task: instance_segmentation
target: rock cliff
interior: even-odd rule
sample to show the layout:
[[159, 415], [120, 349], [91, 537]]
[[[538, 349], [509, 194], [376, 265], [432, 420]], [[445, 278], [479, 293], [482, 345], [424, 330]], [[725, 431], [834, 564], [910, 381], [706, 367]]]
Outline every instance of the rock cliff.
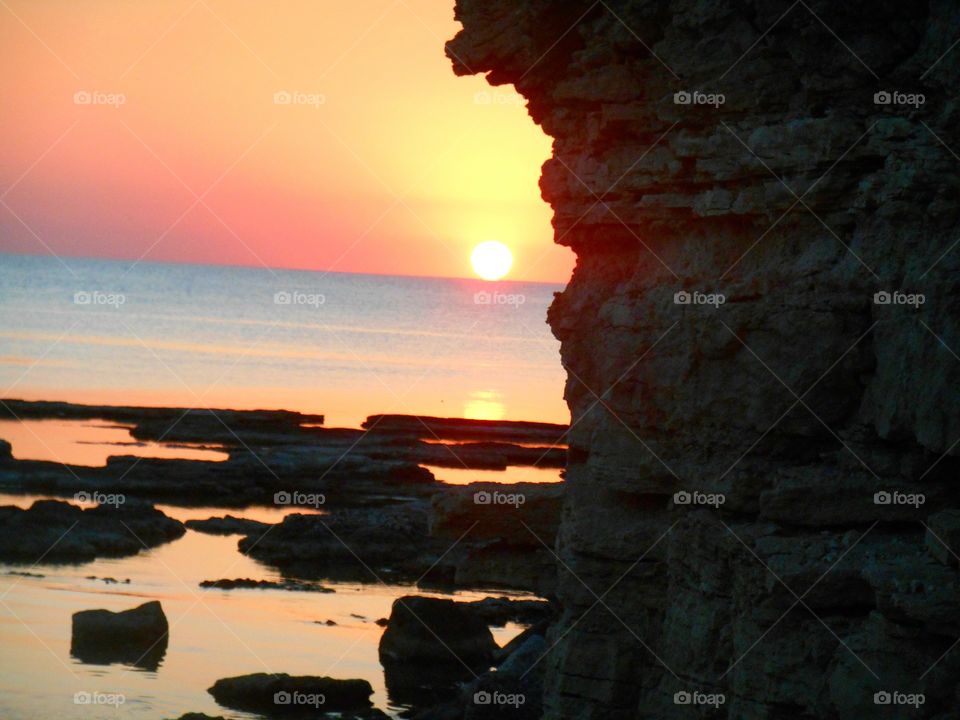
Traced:
[[464, 29], [446, 47], [457, 74], [485, 73], [493, 85], [511, 84], [526, 98], [531, 116], [554, 140], [553, 156], [543, 167], [541, 191], [554, 210], [555, 241], [575, 250], [578, 265], [548, 314], [569, 376], [565, 393], [573, 418], [563, 522], [557, 540], [563, 620], [552, 633], [544, 699], [547, 718], [783, 718], [956, 717], [960, 664], [960, 529], [957, 478], [960, 431], [960, 332], [956, 308], [960, 272], [960, 116], [956, 94], [960, 54], [960, 9], [955, 2], [691, 0], [456, 0], [456, 14]]

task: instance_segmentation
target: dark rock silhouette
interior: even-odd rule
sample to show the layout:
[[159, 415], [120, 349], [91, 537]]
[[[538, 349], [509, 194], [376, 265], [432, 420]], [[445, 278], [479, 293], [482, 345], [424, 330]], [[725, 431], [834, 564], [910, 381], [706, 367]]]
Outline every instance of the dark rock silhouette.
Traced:
[[392, 702], [423, 708], [456, 698], [458, 685], [490, 667], [498, 648], [487, 625], [475, 608], [451, 600], [416, 596], [404, 596], [394, 601], [389, 619], [379, 644], [379, 657], [384, 669], [386, 687]]
[[369, 709], [371, 705], [369, 698], [373, 691], [367, 680], [354, 679], [344, 680], [327, 677], [293, 676], [285, 674], [257, 673], [243, 676], [220, 679], [208, 690], [217, 703], [225, 707], [277, 717], [292, 716], [314, 716], [329, 712], [349, 712]]
[[578, 255], [574, 277], [548, 313], [568, 374], [566, 397], [572, 413], [564, 513], [558, 537], [560, 623], [550, 632], [543, 717], [611, 720], [686, 717], [701, 711], [739, 719], [876, 717], [887, 711], [944, 719], [955, 714], [960, 600], [955, 554], [957, 490], [960, 425], [960, 328], [955, 300], [960, 289], [960, 166], [956, 88], [960, 10], [955, 3], [799, 3], [652, 1], [457, 0], [462, 30], [447, 48], [457, 74], [484, 73], [493, 85], [515, 84], [533, 118], [554, 141], [553, 156], [544, 166], [540, 189], [554, 210], [555, 239]]
[[116, 662], [127, 663], [150, 669], [156, 669], [167, 650], [169, 626], [159, 601], [152, 601], [126, 611], [114, 612], [102, 609], [81, 611], [74, 614], [72, 620], [71, 655], [86, 663], [105, 664]]
[[463, 664], [471, 668], [488, 666], [492, 662], [497, 646], [487, 624], [476, 610], [451, 600], [418, 596], [404, 596], [394, 601], [388, 624], [381, 638], [379, 652], [382, 661], [410, 663], [448, 663]]
[[179, 538], [186, 532], [182, 524], [149, 505], [127, 502], [116, 506], [102, 505], [85, 509], [60, 501], [36, 501], [26, 510], [12, 506], [0, 506], [0, 559], [7, 561], [34, 562], [41, 558], [46, 562], [79, 562], [92, 560], [98, 557], [119, 557], [133, 555], [141, 551]]

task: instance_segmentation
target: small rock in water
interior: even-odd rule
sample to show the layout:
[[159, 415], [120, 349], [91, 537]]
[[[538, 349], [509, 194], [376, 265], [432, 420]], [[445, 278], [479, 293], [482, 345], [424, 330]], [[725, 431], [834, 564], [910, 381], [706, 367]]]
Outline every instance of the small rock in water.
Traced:
[[73, 614], [72, 622], [71, 654], [83, 662], [99, 664], [108, 664], [114, 662], [124, 662], [155, 670], [167, 650], [169, 626], [159, 601], [152, 601], [126, 611], [114, 612], [103, 609], [81, 611]]
[[369, 698], [374, 691], [368, 681], [360, 679], [341, 680], [328, 677], [302, 676], [298, 677], [282, 674], [257, 673], [243, 676], [219, 679], [208, 691], [220, 705], [234, 709], [274, 716], [302, 715], [311, 711], [315, 714], [368, 710], [371, 706]]
[[214, 588], [227, 590], [238, 589], [273, 589], [302, 592], [313, 592], [329, 594], [336, 591], [320, 585], [294, 580], [277, 581], [257, 580], [246, 578], [230, 579], [206, 580], [201, 582], [199, 587], [208, 588]]

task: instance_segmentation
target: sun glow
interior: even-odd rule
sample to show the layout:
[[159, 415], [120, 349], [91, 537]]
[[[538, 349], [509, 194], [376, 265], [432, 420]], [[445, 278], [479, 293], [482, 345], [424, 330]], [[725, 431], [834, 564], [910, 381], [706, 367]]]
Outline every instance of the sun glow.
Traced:
[[510, 269], [513, 259], [510, 249], [500, 241], [486, 241], [476, 246], [473, 250], [471, 256], [471, 261], [474, 271], [480, 278], [490, 281], [498, 280], [505, 276]]

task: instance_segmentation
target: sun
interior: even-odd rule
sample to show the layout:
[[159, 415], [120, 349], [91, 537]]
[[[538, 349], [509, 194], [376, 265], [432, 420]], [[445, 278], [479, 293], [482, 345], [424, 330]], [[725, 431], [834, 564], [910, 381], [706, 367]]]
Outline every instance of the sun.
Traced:
[[480, 278], [490, 281], [498, 280], [505, 276], [512, 265], [513, 257], [509, 248], [501, 242], [492, 240], [480, 243], [473, 250], [471, 254], [471, 261], [474, 271]]

